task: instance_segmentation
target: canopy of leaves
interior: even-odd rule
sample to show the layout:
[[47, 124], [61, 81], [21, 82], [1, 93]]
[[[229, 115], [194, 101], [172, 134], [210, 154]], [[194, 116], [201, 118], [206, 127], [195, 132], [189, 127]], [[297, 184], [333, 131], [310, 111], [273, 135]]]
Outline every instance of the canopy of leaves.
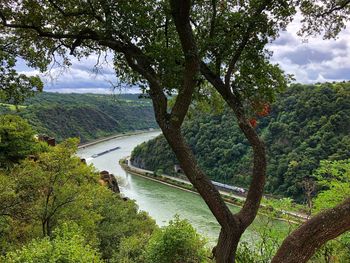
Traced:
[[[12, 0], [3, 2], [0, 7], [2, 23], [0, 29], [9, 43], [17, 43], [17, 52], [33, 66], [45, 71], [49, 63], [55, 62], [65, 66], [70, 66], [70, 54], [79, 58], [95, 53], [101, 53], [111, 49], [115, 54], [115, 71], [122, 80], [148, 88], [149, 74], [156, 74], [158, 83], [166, 92], [179, 91], [183, 81], [184, 57], [168, 1], [88, 1], [36, 1], [30, 0], [20, 1]], [[200, 59], [219, 76], [226, 77], [229, 83], [242, 97], [250, 100], [259, 99], [269, 101], [273, 99], [275, 90], [286, 85], [285, 76], [279, 68], [269, 62], [270, 53], [264, 46], [277, 37], [280, 29], [285, 28], [295, 14], [294, 1], [272, 1], [260, 0], [223, 2], [225, 1], [194, 1], [191, 11], [191, 20], [193, 33], [197, 42]], [[144, 69], [144, 74], [136, 73], [127, 65], [136, 60]], [[199, 86], [203, 81], [198, 79]]]
[[331, 161], [325, 160], [320, 162], [320, 167], [315, 171], [314, 175], [317, 179], [319, 186], [321, 189], [314, 201], [315, 209], [317, 211], [333, 207], [337, 204], [342, 202], [350, 196], [350, 159], [345, 159], [347, 160]]
[[[93, 249], [99, 252], [102, 259], [111, 259], [123, 239], [133, 236], [150, 236], [156, 226], [154, 221], [144, 212], [139, 213], [136, 204], [132, 201], [125, 201], [118, 195], [98, 183], [99, 178], [93, 167], [85, 165], [78, 157], [74, 156], [77, 148], [77, 140], [71, 139], [38, 154], [37, 160], [25, 159], [18, 165], [5, 173], [0, 174], [0, 181], [5, 183], [1, 187], [2, 191], [0, 195], [0, 239], [1, 249], [3, 254], [30, 243], [32, 239], [36, 239], [48, 236], [54, 237], [59, 229], [66, 224], [77, 224]], [[30, 254], [29, 250], [42, 248], [45, 257], [52, 254], [56, 247], [48, 238], [34, 243], [19, 253], [18, 257], [26, 256]], [[63, 258], [65, 248], [68, 255], [70, 252], [66, 244], [56, 253], [61, 253]]]
[[0, 38], [0, 102], [5, 102], [17, 105], [21, 104], [26, 98], [32, 96], [37, 92], [41, 92], [43, 88], [43, 84], [38, 76], [27, 76], [23, 74], [18, 74], [14, 68], [16, 64], [16, 52], [10, 52], [14, 50], [12, 50], [11, 45], [5, 45]]

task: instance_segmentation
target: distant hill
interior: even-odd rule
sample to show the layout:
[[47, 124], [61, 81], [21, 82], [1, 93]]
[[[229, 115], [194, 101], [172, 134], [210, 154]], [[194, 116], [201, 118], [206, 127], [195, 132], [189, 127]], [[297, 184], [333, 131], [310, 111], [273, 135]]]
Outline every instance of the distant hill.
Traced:
[[[293, 85], [281, 95], [273, 105], [271, 114], [267, 117], [258, 119], [257, 130], [266, 143], [268, 152], [268, 178], [266, 188], [267, 192], [292, 197], [299, 201], [303, 201], [303, 180], [312, 174], [319, 165], [319, 161], [324, 159], [335, 160], [346, 159], [350, 157], [350, 83], [329, 84], [318, 85]], [[194, 152], [200, 165], [213, 180], [245, 187], [249, 185], [251, 166], [252, 152], [236, 123], [232, 112], [226, 109], [222, 114], [197, 113], [186, 121], [183, 128], [184, 135]], [[132, 161], [144, 168], [152, 170], [160, 169], [169, 174], [174, 173], [174, 166], [177, 162], [175, 157], [169, 148], [163, 136], [160, 136], [135, 148], [132, 155]]]
[[97, 94], [62, 94], [45, 92], [27, 100], [20, 107], [20, 111], [17, 113], [11, 105], [4, 104], [0, 105], [0, 113], [12, 113], [18, 114], [29, 121], [29, 122], [38, 133], [43, 133], [54, 137], [59, 141], [71, 137], [80, 137], [81, 142], [84, 142], [117, 133], [158, 127], [155, 120], [151, 101], [146, 99], [140, 99], [138, 94], [105, 95]]

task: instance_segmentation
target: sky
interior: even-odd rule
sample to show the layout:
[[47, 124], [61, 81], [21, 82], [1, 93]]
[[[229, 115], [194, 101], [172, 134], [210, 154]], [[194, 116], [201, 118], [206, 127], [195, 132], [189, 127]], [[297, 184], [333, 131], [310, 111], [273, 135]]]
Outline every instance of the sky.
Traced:
[[[350, 80], [350, 26], [346, 29], [342, 31], [336, 40], [325, 40], [320, 36], [306, 38], [296, 35], [300, 28], [300, 23], [297, 18], [287, 27], [286, 31], [282, 31], [277, 39], [268, 45], [268, 49], [274, 52], [271, 61], [275, 64], [279, 64], [286, 74], [293, 74], [297, 82], [306, 84], [309, 83]], [[52, 92], [75, 93], [113, 93], [113, 87], [117, 87], [116, 92], [125, 93], [136, 93], [140, 92], [139, 88], [134, 86], [132, 87], [121, 84], [115, 74], [112, 64], [112, 55], [107, 56], [106, 61], [100, 65], [97, 73], [94, 67], [97, 61], [97, 55], [92, 55], [87, 58], [79, 60], [72, 59], [72, 65], [69, 69], [65, 70], [54, 68], [48, 73], [43, 74], [33, 69], [26, 67], [24, 61], [18, 60], [17, 69], [20, 73], [31, 75], [39, 74], [44, 82], [44, 91]]]

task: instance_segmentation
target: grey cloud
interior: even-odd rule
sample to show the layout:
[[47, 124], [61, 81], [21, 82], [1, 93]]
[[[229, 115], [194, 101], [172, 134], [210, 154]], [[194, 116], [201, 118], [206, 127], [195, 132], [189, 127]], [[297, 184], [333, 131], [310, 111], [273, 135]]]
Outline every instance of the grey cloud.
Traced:
[[111, 65], [109, 67], [105, 65], [95, 67], [95, 63], [79, 63], [77, 64], [73, 64], [71, 67], [72, 70], [76, 69], [90, 73], [107, 74], [115, 74], [115, 72]]
[[327, 79], [336, 80], [346, 80], [350, 79], [350, 64], [349, 66], [341, 68], [333, 69], [329, 69], [322, 73], [322, 76]]
[[298, 43], [298, 40], [291, 34], [285, 31], [282, 31], [279, 37], [271, 43], [271, 45], [278, 46], [284, 46], [288, 45], [289, 46]]
[[306, 65], [312, 63], [319, 63], [325, 61], [330, 60], [334, 57], [331, 51], [323, 51], [312, 49], [309, 47], [300, 47], [293, 51], [287, 52], [284, 53], [279, 56], [281, 57], [285, 57], [289, 59], [292, 63], [299, 65]]
[[348, 46], [347, 41], [343, 40], [339, 41], [337, 41], [332, 44], [331, 47], [335, 49], [346, 50]]
[[307, 74], [308, 79], [311, 81], [316, 81], [318, 79], [319, 75], [319, 71], [317, 70], [312, 69], [308, 69], [306, 68], [305, 70]]

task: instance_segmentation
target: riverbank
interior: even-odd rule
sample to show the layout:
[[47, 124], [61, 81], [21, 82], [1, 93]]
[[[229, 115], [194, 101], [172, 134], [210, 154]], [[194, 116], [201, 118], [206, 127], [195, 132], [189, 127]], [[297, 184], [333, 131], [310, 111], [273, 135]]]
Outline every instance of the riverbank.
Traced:
[[[199, 195], [199, 194], [190, 182], [187, 182], [183, 180], [176, 178], [170, 178], [170, 176], [162, 175], [156, 175], [151, 171], [145, 170], [131, 166], [127, 163], [129, 161], [126, 159], [121, 159], [120, 158], [119, 163], [123, 169], [129, 173], [139, 176], [143, 177], [143, 178], [157, 182], [183, 190], [194, 193]], [[242, 204], [242, 200], [239, 199], [231, 196], [229, 194], [225, 194], [220, 191], [221, 194], [225, 201], [233, 205], [240, 207]]]
[[99, 143], [111, 140], [117, 138], [124, 137], [128, 136], [141, 134], [150, 132], [161, 131], [158, 129], [149, 129], [145, 130], [140, 130], [127, 132], [119, 133], [106, 137], [105, 137], [88, 142], [80, 144], [79, 143], [78, 149], [83, 149], [83, 148], [98, 144]]
[[[141, 169], [130, 164], [128, 158], [119, 159], [119, 163], [123, 169], [129, 173], [154, 181], [164, 184], [199, 195], [197, 191], [190, 182], [181, 179], [165, 175], [157, 175], [152, 171]], [[274, 211], [280, 213], [275, 219], [279, 220], [286, 221], [297, 224], [302, 222], [309, 218], [305, 214], [298, 212], [282, 210]], [[242, 207], [246, 198], [237, 195], [219, 190], [220, 194], [225, 202], [235, 206]], [[271, 213], [272, 207], [261, 204], [260, 207], [259, 214], [266, 215]]]

